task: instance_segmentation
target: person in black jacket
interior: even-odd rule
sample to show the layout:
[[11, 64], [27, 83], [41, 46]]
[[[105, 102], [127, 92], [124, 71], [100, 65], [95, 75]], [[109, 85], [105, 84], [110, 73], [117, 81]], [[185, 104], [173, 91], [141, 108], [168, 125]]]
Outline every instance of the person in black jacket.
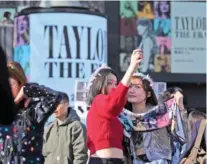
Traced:
[[35, 83], [29, 83], [23, 84], [25, 81], [25, 75], [21, 73], [22, 68], [19, 67], [18, 63], [14, 62], [10, 62], [8, 65], [10, 79], [10, 84], [12, 89], [12, 93], [18, 108], [18, 110], [12, 125], [10, 126], [0, 126], [0, 161], [4, 164], [24, 164], [44, 164], [44, 158], [42, 154], [43, 138], [44, 125], [49, 116], [55, 111], [57, 106], [61, 102], [61, 97], [59, 93], [51, 89], [44, 86], [41, 86]]

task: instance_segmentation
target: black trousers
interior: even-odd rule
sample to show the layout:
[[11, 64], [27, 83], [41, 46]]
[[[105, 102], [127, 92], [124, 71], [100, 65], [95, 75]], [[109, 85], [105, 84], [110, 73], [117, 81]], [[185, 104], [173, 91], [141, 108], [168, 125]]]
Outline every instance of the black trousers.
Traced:
[[116, 158], [102, 158], [90, 157], [89, 159], [89, 163], [87, 164], [124, 164], [124, 161], [122, 159]]

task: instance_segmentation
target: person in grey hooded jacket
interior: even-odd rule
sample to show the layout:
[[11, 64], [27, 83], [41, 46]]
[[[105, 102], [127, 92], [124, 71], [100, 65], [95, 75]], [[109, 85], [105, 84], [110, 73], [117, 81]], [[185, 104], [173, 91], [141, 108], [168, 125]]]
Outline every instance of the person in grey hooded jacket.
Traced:
[[45, 164], [87, 164], [88, 154], [86, 146], [86, 128], [81, 122], [79, 117], [73, 109], [69, 107], [69, 99], [66, 93], [61, 93], [62, 97], [62, 100], [53, 114], [56, 119], [55, 121], [48, 126], [45, 130], [44, 137], [43, 154], [45, 158]]

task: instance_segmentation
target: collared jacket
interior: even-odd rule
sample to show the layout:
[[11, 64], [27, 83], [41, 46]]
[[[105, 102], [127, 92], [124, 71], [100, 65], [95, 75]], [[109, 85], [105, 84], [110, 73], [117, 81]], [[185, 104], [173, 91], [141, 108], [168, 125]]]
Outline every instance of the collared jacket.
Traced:
[[81, 122], [79, 117], [73, 109], [69, 108], [68, 116], [67, 117], [61, 124], [56, 120], [47, 127], [45, 131], [44, 138], [43, 152], [45, 159], [45, 164], [87, 164], [88, 154], [86, 146], [86, 129], [84, 125]]

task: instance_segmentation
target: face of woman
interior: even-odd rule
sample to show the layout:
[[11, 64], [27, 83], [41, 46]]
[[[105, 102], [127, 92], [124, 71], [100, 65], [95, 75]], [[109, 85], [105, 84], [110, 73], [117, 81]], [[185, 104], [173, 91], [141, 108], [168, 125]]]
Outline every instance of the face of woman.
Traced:
[[107, 90], [106, 88], [108, 94], [109, 93], [110, 93], [112, 89], [117, 87], [117, 79], [115, 75], [110, 73], [107, 78]]
[[163, 1], [161, 1], [160, 4], [160, 11], [163, 13], [167, 13], [169, 10], [169, 4], [167, 2]]
[[132, 80], [130, 86], [129, 85], [128, 96], [128, 102], [135, 104], [139, 104], [146, 100], [147, 97], [145, 96], [147, 96], [145, 90], [144, 91], [142, 80], [137, 78], [137, 79]]
[[18, 17], [19, 26], [18, 27], [18, 33], [21, 35], [25, 33], [27, 29], [27, 25], [28, 26], [26, 18], [24, 16], [22, 17]]
[[10, 77], [9, 79], [10, 85], [12, 91], [13, 99], [14, 97], [15, 99], [18, 94], [21, 88], [20, 87], [20, 83], [19, 85], [18, 81], [13, 78]]
[[147, 26], [141, 25], [141, 24], [137, 26], [137, 28], [138, 34], [142, 36], [146, 31], [147, 30]]

